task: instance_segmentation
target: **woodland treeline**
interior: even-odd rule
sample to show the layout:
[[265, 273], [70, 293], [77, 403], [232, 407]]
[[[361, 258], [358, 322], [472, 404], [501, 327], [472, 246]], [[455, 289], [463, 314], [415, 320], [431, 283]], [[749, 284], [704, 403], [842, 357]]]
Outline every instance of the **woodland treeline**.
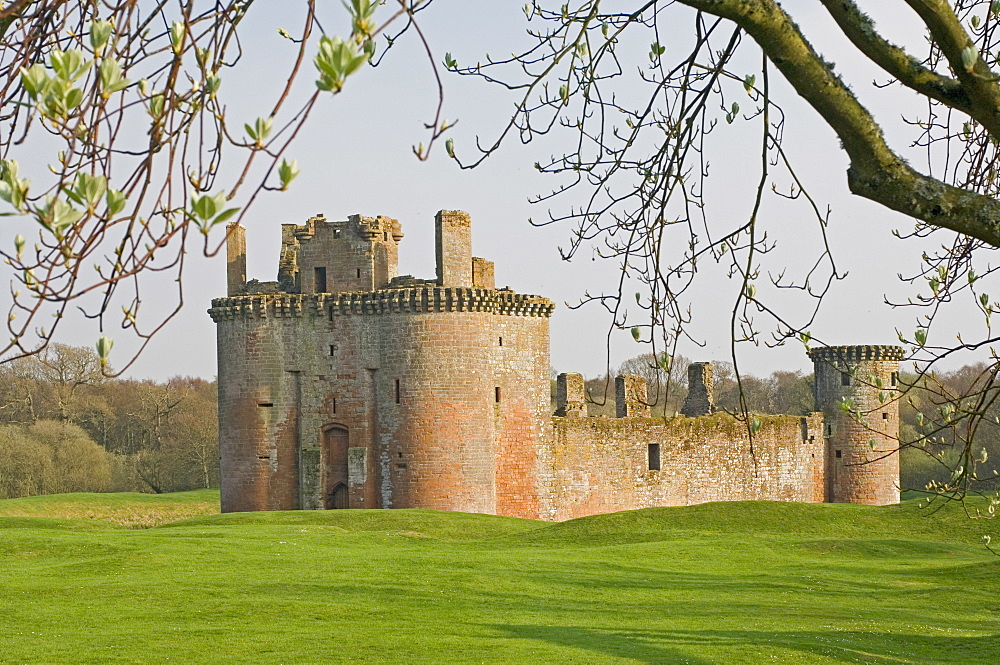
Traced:
[[[986, 362], [964, 366], [954, 371], [925, 376], [901, 371], [900, 384], [906, 391], [900, 402], [901, 489], [926, 490], [931, 482], [946, 482], [958, 467], [969, 464], [960, 457], [968, 451], [989, 464], [979, 464], [978, 478], [972, 484], [973, 489], [988, 490], [1000, 489], [1000, 446], [1000, 382]], [[732, 362], [713, 361], [713, 388], [717, 410], [740, 412], [740, 392], [742, 388], [748, 411], [755, 413], [805, 415], [814, 410], [813, 375], [800, 372], [776, 371], [766, 377], [742, 374], [738, 383]], [[668, 371], [664, 371], [651, 355], [641, 355], [628, 360], [608, 375], [586, 380], [589, 415], [615, 417], [613, 376], [635, 374], [647, 378], [647, 398], [654, 416], [672, 416], [680, 411], [687, 393], [687, 368], [691, 361], [681, 355], [675, 356]], [[984, 417], [970, 420], [965, 414], [980, 412]], [[939, 423], [950, 421], [949, 426], [942, 429]]]
[[0, 365], [0, 498], [67, 492], [141, 491], [159, 493], [217, 486], [219, 474], [217, 431], [216, 383], [197, 378], [177, 377], [163, 383], [105, 377], [97, 354], [89, 349], [52, 343], [44, 352]]

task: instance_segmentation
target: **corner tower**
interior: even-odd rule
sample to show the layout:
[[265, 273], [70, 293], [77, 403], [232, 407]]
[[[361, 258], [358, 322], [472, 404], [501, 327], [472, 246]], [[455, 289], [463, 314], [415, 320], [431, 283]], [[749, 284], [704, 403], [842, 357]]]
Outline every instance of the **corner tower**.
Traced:
[[899, 361], [903, 358], [904, 350], [897, 346], [864, 345], [821, 347], [809, 351], [815, 373], [815, 409], [824, 413], [824, 436], [826, 444], [826, 501], [879, 505], [896, 504], [899, 500], [899, 466], [898, 447], [899, 419], [897, 393]]

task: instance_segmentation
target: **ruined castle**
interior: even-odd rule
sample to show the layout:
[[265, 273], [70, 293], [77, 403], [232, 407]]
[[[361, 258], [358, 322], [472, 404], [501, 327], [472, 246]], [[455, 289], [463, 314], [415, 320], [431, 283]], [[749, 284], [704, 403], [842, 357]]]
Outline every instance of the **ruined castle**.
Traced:
[[808, 416], [761, 416], [752, 444], [745, 424], [724, 413], [713, 413], [710, 366], [699, 362], [689, 369], [689, 395], [681, 417], [651, 419], [643, 378], [623, 375], [615, 380], [617, 418], [587, 417], [582, 375], [559, 375], [555, 415], [550, 410], [549, 320], [555, 305], [546, 298], [495, 287], [493, 263], [471, 255], [471, 217], [460, 210], [436, 214], [436, 280], [397, 275], [398, 246], [404, 235], [395, 219], [355, 215], [342, 222], [314, 216], [303, 225], [284, 224], [277, 282], [246, 281], [246, 240], [242, 226], [230, 225], [228, 240], [228, 297], [214, 299], [209, 313], [217, 325], [222, 510], [232, 511], [350, 508], [428, 508], [558, 520], [618, 510], [730, 500], [826, 501], [886, 504], [898, 501], [898, 409], [893, 398], [902, 348], [891, 346], [847, 346], [814, 348], [816, 412]]

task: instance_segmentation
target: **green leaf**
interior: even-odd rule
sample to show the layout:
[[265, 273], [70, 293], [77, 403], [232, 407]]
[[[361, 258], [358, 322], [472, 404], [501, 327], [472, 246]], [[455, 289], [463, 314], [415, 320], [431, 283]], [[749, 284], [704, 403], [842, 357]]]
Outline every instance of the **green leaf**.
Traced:
[[638, 342], [640, 340], [641, 332], [640, 328], [637, 326], [631, 328], [631, 334], [634, 340]]
[[110, 21], [99, 20], [90, 22], [89, 31], [89, 39], [92, 49], [96, 52], [100, 52], [108, 42], [113, 31], [113, 25]]
[[979, 53], [977, 49], [974, 45], [969, 45], [961, 51], [961, 56], [962, 64], [966, 72], [972, 73], [979, 58]]
[[289, 162], [284, 158], [278, 168], [278, 172], [281, 185], [281, 190], [285, 190], [294, 179], [301, 173], [297, 167], [296, 159]]
[[316, 83], [320, 90], [335, 92], [339, 92], [342, 88], [347, 77], [352, 74], [368, 60], [367, 55], [363, 53], [359, 54], [355, 44], [343, 41], [340, 37], [330, 38], [324, 35], [320, 40], [318, 55], [314, 59], [314, 63], [320, 74], [320, 78]]
[[124, 89], [130, 82], [122, 77], [122, 69], [119, 63], [114, 58], [106, 57], [102, 61], [99, 67], [102, 95], [105, 99], [114, 93]]
[[183, 45], [185, 33], [186, 32], [184, 22], [176, 21], [172, 23], [170, 30], [170, 40], [172, 49], [176, 55], [181, 52]]
[[165, 95], [161, 93], [152, 96], [149, 100], [150, 113], [154, 119], [158, 119], [163, 116], [165, 105]]
[[454, 141], [452, 138], [448, 138], [445, 143], [446, 152], [450, 158], [455, 158]]
[[914, 338], [916, 342], [919, 346], [923, 346], [926, 342], [926, 329], [922, 328], [918, 328], [914, 334]]
[[95, 346], [102, 367], [106, 365], [112, 348], [114, 343], [112, 339], [106, 336], [102, 335], [97, 342]]
[[221, 78], [214, 74], [205, 77], [205, 82], [204, 89], [208, 94], [210, 98], [214, 97], [217, 93], [221, 85]]
[[108, 216], [114, 216], [123, 210], [127, 202], [127, 199], [124, 193], [120, 191], [112, 189], [108, 189], [105, 199], [106, 199], [107, 211]]
[[245, 129], [250, 137], [258, 146], [262, 146], [263, 143], [270, 134], [272, 127], [272, 120], [269, 118], [257, 118], [253, 126], [245, 123]]
[[49, 83], [48, 71], [42, 64], [36, 64], [27, 70], [23, 67], [20, 69], [22, 85], [33, 101], [37, 100]]
[[745, 77], [743, 83], [745, 90], [748, 94], [752, 93], [755, 83], [756, 76], [751, 74]]

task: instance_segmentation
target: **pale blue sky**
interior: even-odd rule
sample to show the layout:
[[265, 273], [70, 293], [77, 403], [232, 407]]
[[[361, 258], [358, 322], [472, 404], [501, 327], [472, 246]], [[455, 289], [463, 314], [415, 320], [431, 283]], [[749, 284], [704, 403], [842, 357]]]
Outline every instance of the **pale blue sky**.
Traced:
[[[557, 180], [537, 174], [531, 164], [559, 150], [559, 137], [525, 147], [514, 141], [476, 171], [458, 171], [440, 148], [427, 164], [416, 161], [410, 147], [426, 138], [421, 125], [432, 118], [436, 96], [432, 74], [416, 43], [410, 39], [377, 70], [366, 69], [350, 79], [342, 95], [325, 97], [289, 153], [303, 171], [287, 193], [264, 195], [247, 217], [249, 277], [270, 281], [276, 274], [280, 223], [300, 223], [317, 212], [338, 220], [355, 213], [399, 218], [405, 234], [400, 250], [400, 273], [430, 278], [434, 274], [433, 213], [439, 209], [465, 209], [473, 215], [473, 254], [495, 261], [498, 285], [547, 296], [560, 305], [552, 319], [552, 365], [560, 371], [602, 372], [607, 361], [608, 317], [596, 306], [572, 312], [561, 304], [616, 286], [615, 267], [582, 251], [572, 263], [561, 262], [556, 247], [567, 244], [570, 227], [531, 228], [526, 219], [547, 217], [544, 208], [527, 204], [527, 196], [554, 188]], [[913, 271], [919, 266], [920, 246], [892, 238], [892, 228], [911, 229], [908, 219], [847, 194], [846, 159], [833, 135], [771, 71], [777, 99], [788, 113], [785, 146], [819, 203], [832, 205], [830, 240], [839, 265], [850, 277], [836, 285], [812, 333], [832, 343], [896, 343], [895, 326], [912, 332], [916, 312], [891, 310], [882, 304], [885, 292], [902, 299], [914, 289], [898, 285], [896, 273]], [[212, 298], [225, 295], [225, 260], [192, 257], [186, 283], [185, 310], [163, 331], [127, 374], [161, 379], [178, 374], [212, 377], [215, 373], [215, 330], [206, 312]], [[230, 116], [247, 122], [267, 112], [294, 49], [276, 30], [300, 24], [288, 2], [253, 6], [244, 32], [247, 56], [239, 71], [224, 76]], [[448, 50], [462, 63], [477, 61], [486, 51], [509, 52], [522, 40], [524, 18], [518, 3], [459, 0], [439, 0], [420, 17], [439, 61]], [[757, 176], [758, 125], [739, 121], [711, 136], [712, 176], [708, 182], [709, 215], [727, 227], [747, 217]], [[796, 17], [815, 44], [855, 81], [854, 89], [890, 128], [889, 135], [897, 148], [913, 138], [898, 118], [910, 96], [897, 90], [876, 90], [868, 82], [886, 78], [853, 55], [817, 6]], [[468, 155], [476, 133], [491, 139], [513, 105], [514, 97], [475, 81], [446, 76], [446, 117], [460, 121], [453, 134], [458, 153]], [[716, 267], [707, 266], [692, 299], [693, 333], [706, 347], [683, 346], [681, 352], [693, 360], [729, 359], [729, 313], [738, 287]], [[815, 237], [806, 207], [768, 195], [763, 209], [769, 231], [781, 243], [769, 266], [772, 271], [787, 263], [791, 273], [805, 268]], [[763, 375], [774, 369], [810, 369], [801, 345], [778, 349], [740, 348], [743, 370]], [[611, 335], [611, 365], [644, 351], [626, 332]], [[329, 34], [348, 33], [347, 13], [331, 2], [322, 21]], [[92, 323], [77, 322], [59, 341], [91, 345], [98, 335]], [[690, 25], [689, 12], [678, 11], [676, 43], [667, 41], [668, 54], [680, 49]], [[315, 77], [310, 63], [300, 79], [299, 93], [309, 90]], [[550, 204], [559, 211], [582, 202], [571, 195]], [[128, 339], [112, 330], [118, 354], [130, 348]], [[976, 320], [954, 315], [957, 326], [974, 329]], [[905, 34], [912, 25], [896, 17], [891, 28]], [[801, 303], [783, 294], [784, 309], [794, 312]], [[915, 33], [893, 37], [911, 44], [920, 37]], [[747, 61], [748, 74], [759, 61], [755, 55]], [[157, 298], [146, 296], [146, 308], [155, 307]]]

